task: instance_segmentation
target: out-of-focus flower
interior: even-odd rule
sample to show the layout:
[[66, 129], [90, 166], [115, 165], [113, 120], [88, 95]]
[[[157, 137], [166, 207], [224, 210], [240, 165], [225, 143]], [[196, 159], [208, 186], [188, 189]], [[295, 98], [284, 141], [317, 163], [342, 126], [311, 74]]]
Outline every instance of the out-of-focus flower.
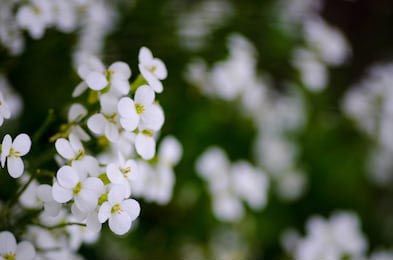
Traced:
[[17, 244], [16, 240], [14, 236], [11, 232], [7, 231], [2, 231], [4, 232], [0, 232], [0, 257], [3, 259], [27, 260], [32, 260], [35, 256], [35, 250], [31, 243], [26, 241], [23, 241]]

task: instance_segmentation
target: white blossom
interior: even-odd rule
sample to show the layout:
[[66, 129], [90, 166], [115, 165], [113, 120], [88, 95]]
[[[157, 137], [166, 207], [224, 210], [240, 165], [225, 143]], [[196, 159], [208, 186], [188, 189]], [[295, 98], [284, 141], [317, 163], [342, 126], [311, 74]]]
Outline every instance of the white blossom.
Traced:
[[17, 244], [16, 240], [14, 236], [11, 232], [7, 231], [2, 231], [4, 232], [0, 232], [0, 257], [3, 259], [27, 260], [31, 260], [34, 258], [35, 254], [35, 250], [31, 243], [27, 242], [28, 241], [23, 241]]
[[99, 196], [104, 188], [104, 186], [101, 180], [97, 178], [93, 177], [89, 177], [85, 179], [81, 179], [75, 169], [69, 166], [63, 166], [58, 170], [55, 183], [53, 185], [52, 193], [54, 200], [60, 203], [64, 203], [69, 201], [73, 198], [78, 209], [84, 212], [89, 212], [95, 209], [97, 205]]
[[31, 145], [31, 141], [30, 137], [26, 134], [20, 134], [12, 141], [11, 136], [7, 134], [4, 138], [2, 143], [1, 152], [1, 165], [4, 169], [4, 167], [7, 162], [7, 168], [9, 173], [11, 177], [15, 178], [19, 178], [23, 174], [24, 170], [24, 163], [21, 157], [25, 155], [30, 151]]
[[146, 47], [142, 47], [139, 52], [139, 68], [140, 72], [149, 85], [153, 88], [155, 92], [160, 93], [163, 91], [163, 86], [161, 80], [166, 79], [167, 75], [167, 70], [165, 65], [160, 58], [154, 58], [151, 51]]
[[98, 217], [100, 222], [103, 223], [109, 219], [109, 227], [115, 234], [122, 235], [126, 233], [130, 230], [132, 223], [140, 214], [140, 208], [139, 204], [136, 200], [132, 199], [124, 199], [124, 191], [117, 189], [112, 189], [108, 195], [108, 201], [103, 203], [100, 207]]

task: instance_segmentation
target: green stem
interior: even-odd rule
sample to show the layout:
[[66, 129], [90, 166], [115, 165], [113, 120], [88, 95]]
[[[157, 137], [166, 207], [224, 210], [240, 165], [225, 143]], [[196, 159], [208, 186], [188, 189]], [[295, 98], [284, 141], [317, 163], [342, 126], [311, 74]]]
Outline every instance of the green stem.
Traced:
[[86, 224], [77, 222], [69, 222], [65, 223], [61, 223], [53, 226], [48, 226], [38, 223], [33, 223], [36, 225], [43, 228], [50, 230], [66, 227], [67, 226], [76, 225], [84, 227], [86, 227]]
[[141, 73], [136, 79], [130, 86], [130, 88], [131, 92], [137, 91], [136, 90], [137, 88], [141, 86], [147, 83], [147, 82], [142, 75]]
[[41, 126], [35, 133], [32, 138], [33, 142], [37, 142], [43, 135], [49, 126], [54, 120], [54, 110], [52, 109], [51, 108], [48, 112], [48, 114], [45, 120]]

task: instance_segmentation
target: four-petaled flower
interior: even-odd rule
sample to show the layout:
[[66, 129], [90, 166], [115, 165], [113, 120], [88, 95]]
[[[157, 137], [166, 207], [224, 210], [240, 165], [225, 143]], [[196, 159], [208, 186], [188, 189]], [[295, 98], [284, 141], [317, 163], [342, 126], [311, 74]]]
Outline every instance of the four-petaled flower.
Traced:
[[163, 91], [163, 86], [160, 80], [166, 79], [167, 75], [167, 70], [165, 65], [160, 58], [154, 58], [151, 51], [145, 47], [141, 47], [139, 54], [139, 69], [143, 77], [154, 90], [155, 92], [160, 93]]
[[4, 168], [6, 161], [7, 163], [7, 168], [9, 173], [11, 177], [16, 178], [20, 177], [24, 171], [24, 163], [20, 156], [26, 155], [30, 151], [31, 145], [31, 141], [30, 137], [26, 134], [20, 134], [12, 141], [11, 136], [7, 134], [4, 138], [2, 143], [1, 152], [1, 166]]
[[31, 243], [26, 241], [22, 241], [18, 245], [14, 236], [11, 232], [7, 231], [2, 231], [4, 232], [0, 232], [0, 259], [9, 260], [31, 260], [34, 258], [35, 254], [35, 250]]

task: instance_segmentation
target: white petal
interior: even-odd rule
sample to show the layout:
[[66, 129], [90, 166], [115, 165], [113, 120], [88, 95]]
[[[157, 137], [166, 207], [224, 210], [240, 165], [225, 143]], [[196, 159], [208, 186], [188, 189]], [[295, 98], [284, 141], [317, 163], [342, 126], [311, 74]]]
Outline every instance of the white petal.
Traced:
[[131, 76], [131, 71], [127, 63], [123, 62], [114, 62], [108, 69], [114, 72], [114, 76], [123, 79], [129, 79]]
[[57, 180], [59, 184], [60, 185], [65, 188], [68, 189], [72, 189], [76, 186], [79, 181], [79, 177], [77, 171], [73, 168], [69, 166], [62, 166], [57, 172]]
[[153, 67], [154, 65], [155, 69], [154, 73], [158, 79], [162, 80], [166, 78], [167, 76], [167, 70], [165, 65], [162, 61], [161, 59], [155, 58], [153, 62]]
[[108, 196], [108, 201], [113, 205], [121, 202], [124, 198], [126, 194], [124, 188], [121, 186], [115, 186], [109, 191]]
[[35, 250], [31, 243], [26, 241], [21, 241], [17, 246], [16, 250], [16, 254], [15, 259], [18, 260], [32, 260], [35, 256]]
[[135, 141], [135, 147], [138, 154], [141, 155], [142, 158], [146, 160], [149, 160], [153, 158], [155, 154], [155, 142], [154, 138], [150, 137], [140, 133], [140, 134], [137, 135]]
[[70, 122], [74, 122], [79, 120], [85, 116], [87, 115], [87, 111], [85, 107], [83, 105], [76, 103], [70, 107], [68, 114], [68, 121]]
[[82, 189], [74, 199], [76, 205], [82, 212], [86, 212], [87, 213], [92, 211], [96, 208], [98, 201], [98, 199], [96, 193], [90, 190], [87, 190], [82, 188]]
[[20, 134], [14, 139], [12, 147], [17, 151], [19, 152], [20, 156], [24, 156], [25, 155], [30, 151], [31, 145], [31, 141], [30, 137], [26, 134], [22, 133], [24, 134]]
[[118, 235], [122, 235], [126, 233], [130, 230], [131, 226], [131, 222], [132, 222], [130, 217], [127, 213], [123, 212], [118, 212], [120, 213], [116, 213], [110, 217], [109, 222], [109, 226], [110, 228], [114, 233]]
[[144, 112], [141, 116], [141, 125], [140, 127], [144, 129], [151, 129], [155, 131], [156, 131], [160, 130], [164, 122], [164, 114], [162, 108], [158, 105], [154, 104], [147, 107], [146, 106], [146, 110]]
[[120, 123], [123, 128], [128, 131], [132, 131], [136, 129], [138, 125], [139, 121], [139, 116], [137, 116], [133, 118], [122, 118], [120, 119]]
[[134, 116], [137, 115], [135, 107], [135, 105], [132, 99], [128, 97], [125, 97], [121, 98], [117, 106], [118, 111], [121, 117], [128, 118], [136, 117]]
[[133, 199], [128, 199], [122, 202], [121, 203], [121, 209], [125, 211], [130, 216], [131, 220], [132, 221], [136, 219], [139, 216], [140, 212], [140, 206], [139, 202]]
[[[54, 217], [58, 216], [60, 212], [61, 208], [61, 204], [57, 202], [53, 201], [49, 202], [44, 203], [44, 210], [49, 216]], [[49, 196], [52, 197], [52, 194]]]
[[104, 114], [111, 115], [117, 112], [118, 99], [115, 95], [108, 93], [100, 96], [100, 98], [101, 112]]
[[72, 94], [72, 98], [73, 96], [74, 98], [79, 96], [88, 89], [88, 87], [85, 81], [83, 81], [77, 85], [74, 90]]
[[108, 179], [113, 183], [117, 183], [118, 184], [122, 183], [124, 179], [123, 175], [120, 170], [117, 164], [112, 163], [106, 166], [108, 167], [106, 168], [107, 172]]
[[104, 134], [105, 127], [106, 123], [106, 121], [105, 117], [101, 114], [95, 114], [88, 119], [87, 123], [88, 127], [93, 133], [101, 135], [102, 134]]
[[108, 84], [108, 82], [106, 78], [103, 74], [96, 72], [91, 72], [93, 73], [89, 73], [86, 79], [86, 82], [89, 88], [90, 88], [97, 91], [104, 89]]
[[101, 172], [101, 169], [100, 169], [98, 160], [94, 157], [89, 155], [86, 155], [82, 161], [82, 163], [84, 166], [88, 174], [93, 177], [97, 177]]
[[87, 214], [80, 209], [78, 207], [75, 202], [74, 204], [72, 204], [71, 208], [71, 212], [73, 216], [74, 217], [75, 217], [77, 221], [84, 221], [86, 219], [87, 215]]
[[15, 253], [16, 251], [17, 246], [15, 237], [14, 236], [11, 232], [5, 231], [1, 232], [0, 233], [0, 255], [2, 255], [10, 253]]
[[110, 203], [108, 202], [104, 202], [101, 206], [98, 213], [98, 218], [101, 223], [104, 223], [111, 215], [111, 211], [112, 207]]
[[58, 203], [63, 203], [67, 202], [71, 200], [73, 196], [72, 190], [63, 188], [56, 182], [53, 185], [52, 191], [52, 195], [55, 201], [60, 202]]
[[139, 63], [144, 63], [151, 62], [153, 58], [152, 52], [146, 47], [141, 47], [141, 48], [138, 55]]
[[1, 152], [1, 166], [3, 167], [5, 166], [5, 162], [11, 148], [12, 144], [12, 140], [11, 136], [7, 134], [3, 139], [2, 143]]
[[105, 136], [112, 142], [116, 142], [118, 140], [119, 136], [119, 131], [117, 125], [111, 124], [113, 123], [107, 123], [105, 127]]
[[9, 173], [11, 177], [16, 178], [18, 178], [23, 174], [24, 170], [24, 164], [22, 159], [18, 157], [9, 157], [7, 161], [7, 168]]
[[100, 232], [102, 226], [98, 218], [98, 217], [97, 213], [93, 212], [94, 213], [89, 214], [86, 224], [87, 224], [86, 229], [87, 227], [87, 231], [91, 232], [96, 233]]
[[48, 202], [53, 201], [52, 192], [52, 187], [50, 185], [46, 184], [41, 184], [43, 185], [39, 185], [36, 192], [37, 196], [40, 200], [44, 202]]
[[98, 178], [94, 177], [90, 177], [83, 181], [83, 189], [85, 189], [89, 190], [93, 192], [97, 198], [104, 192], [104, 185], [102, 181]]
[[69, 139], [72, 149], [77, 152], [84, 151], [84, 148], [81, 142], [77, 136], [73, 134], [70, 134]]
[[139, 69], [142, 75], [146, 80], [151, 87], [152, 87], [155, 92], [160, 93], [163, 91], [163, 86], [160, 80], [158, 80], [156, 76], [149, 70], [140, 65], [139, 64]]
[[140, 86], [136, 91], [135, 96], [135, 102], [144, 106], [149, 106], [154, 102], [155, 98], [155, 94], [151, 87], [147, 85], [142, 85], [144, 86]]
[[55, 146], [58, 153], [64, 158], [69, 160], [73, 159], [76, 155], [69, 141], [63, 138], [59, 138], [55, 143]]
[[129, 80], [126, 80], [118, 78], [113, 78], [111, 81], [111, 86], [115, 88], [121, 95], [127, 95], [129, 93], [130, 89], [130, 85], [128, 81]]

